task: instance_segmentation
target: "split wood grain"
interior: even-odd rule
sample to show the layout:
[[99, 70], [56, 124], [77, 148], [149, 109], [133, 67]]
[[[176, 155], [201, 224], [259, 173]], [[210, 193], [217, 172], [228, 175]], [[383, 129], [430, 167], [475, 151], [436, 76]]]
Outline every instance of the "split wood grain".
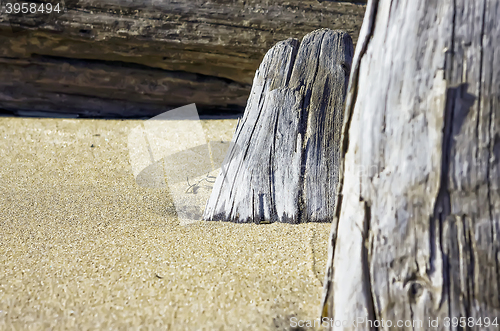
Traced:
[[245, 114], [234, 136], [233, 141], [204, 213], [204, 220], [219, 220], [245, 223], [252, 222], [257, 223], [280, 222], [292, 223], [315, 222], [331, 222], [335, 203], [338, 173], [340, 129], [343, 117], [344, 101], [353, 53], [352, 40], [346, 32], [321, 29], [306, 35], [300, 44], [295, 38], [280, 42], [269, 50], [256, 73]]
[[[323, 313], [335, 319], [352, 321], [359, 317], [373, 320], [423, 321], [422, 329], [445, 330], [445, 318], [466, 318], [470, 330], [484, 329], [485, 317], [500, 322], [500, 88], [500, 42], [500, 6], [496, 0], [475, 1], [459, 0], [429, 1], [410, 1], [374, 0], [369, 2], [354, 59], [346, 105], [346, 112], [342, 136], [339, 204], [335, 214], [336, 220], [333, 224], [328, 267], [326, 275]], [[350, 324], [334, 330], [373, 330], [368, 323], [356, 325]], [[429, 327], [429, 320], [439, 319], [439, 328]], [[414, 330], [413, 326], [403, 325], [399, 330]], [[481, 319], [483, 326], [476, 324]]]
[[273, 1], [265, 0], [187, 0], [167, 1], [145, 0], [133, 1], [111, 0], [59, 0], [64, 10], [59, 14], [24, 14], [8, 15], [4, 9], [0, 14], [0, 107], [14, 113], [34, 111], [55, 112], [89, 117], [110, 116], [153, 116], [170, 109], [193, 103], [202, 111], [242, 111], [245, 107], [254, 74], [267, 50], [279, 41], [292, 37], [301, 38], [311, 31], [325, 27], [347, 30], [356, 41], [366, 5], [310, 0]]

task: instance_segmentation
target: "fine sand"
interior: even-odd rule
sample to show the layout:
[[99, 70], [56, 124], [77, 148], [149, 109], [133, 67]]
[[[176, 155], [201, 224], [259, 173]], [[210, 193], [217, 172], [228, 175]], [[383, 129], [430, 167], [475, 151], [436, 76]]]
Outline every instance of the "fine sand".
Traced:
[[[146, 188], [138, 185], [131, 167], [127, 135], [142, 121], [0, 118], [0, 329], [5, 330], [137, 330], [289, 330], [291, 317], [311, 320], [318, 317], [326, 259], [330, 224], [236, 224], [221, 222], [180, 222], [168, 187]], [[204, 120], [202, 125], [209, 140], [230, 140], [237, 120]]]

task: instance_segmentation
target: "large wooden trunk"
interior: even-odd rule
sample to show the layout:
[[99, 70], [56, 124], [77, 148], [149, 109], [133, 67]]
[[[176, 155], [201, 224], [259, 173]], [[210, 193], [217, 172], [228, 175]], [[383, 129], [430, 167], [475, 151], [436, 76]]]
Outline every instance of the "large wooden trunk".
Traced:
[[[365, 320], [378, 321], [378, 329], [387, 329], [388, 320], [400, 330], [499, 329], [492, 321], [500, 322], [500, 24], [500, 3], [495, 0], [473, 1], [466, 0], [420, 1], [373, 0], [369, 1], [354, 60], [346, 106], [342, 145], [344, 174], [340, 177], [340, 203], [335, 214], [325, 288], [326, 313], [336, 321], [349, 321], [345, 326], [333, 327], [337, 330], [371, 330], [376, 328]], [[386, 320], [386, 328], [379, 323]]]
[[297, 39], [289, 39], [279, 43], [267, 53], [255, 77], [251, 93], [244, 116], [234, 136], [232, 143], [215, 184], [204, 214], [204, 219], [254, 223], [273, 222], [299, 223], [308, 222], [331, 222], [335, 203], [338, 174], [340, 132], [344, 109], [344, 103], [353, 51], [352, 39], [346, 32], [323, 29], [307, 34], [299, 45]]
[[[65, 8], [60, 14], [28, 14], [8, 15], [4, 9], [0, 14], [0, 108], [25, 115], [36, 110], [88, 116], [152, 116], [172, 108], [194, 103], [202, 110], [244, 110], [254, 74], [267, 50], [277, 42], [291, 37], [300, 38], [312, 31], [321, 28], [343, 29], [356, 40], [366, 6], [352, 3], [309, 0], [274, 1], [264, 0], [183, 0], [171, 1], [144, 0], [136, 1], [106, 0], [49, 0]], [[0, 4], [10, 2], [1, 0]]]

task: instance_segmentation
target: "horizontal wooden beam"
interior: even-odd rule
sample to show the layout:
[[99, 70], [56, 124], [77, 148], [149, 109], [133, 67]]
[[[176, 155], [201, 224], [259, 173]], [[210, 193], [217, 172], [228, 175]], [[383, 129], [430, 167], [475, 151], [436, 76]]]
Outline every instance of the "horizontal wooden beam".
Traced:
[[[66, 109], [83, 113], [88, 112], [78, 98], [85, 96], [105, 115], [109, 102], [123, 103], [133, 110], [122, 109], [124, 117], [142, 109], [145, 116], [157, 113], [166, 107], [195, 102], [201, 106], [228, 108], [245, 106], [254, 73], [267, 50], [277, 42], [291, 37], [302, 38], [305, 34], [322, 27], [345, 30], [356, 40], [364, 16], [365, 5], [338, 2], [246, 0], [222, 1], [188, 0], [172, 1], [64, 0], [64, 11], [57, 15], [24, 14], [8, 15], [4, 10], [0, 16], [0, 57], [1, 61], [0, 88], [4, 92], [0, 97], [0, 108], [12, 110], [31, 109], [37, 105], [44, 109]], [[101, 77], [93, 88], [87, 86], [89, 77], [94, 77], [97, 71], [101, 72]], [[64, 71], [68, 67], [77, 68], [78, 75]], [[32, 77], [42, 71], [43, 82]], [[139, 82], [136, 86], [131, 75], [137, 75]], [[4, 78], [15, 71], [14, 79]], [[165, 79], [154, 86], [162, 75]], [[116, 84], [116, 80], [122, 80], [124, 84]], [[29, 91], [22, 86], [30, 86]], [[106, 97], [101, 95], [106, 90]]]

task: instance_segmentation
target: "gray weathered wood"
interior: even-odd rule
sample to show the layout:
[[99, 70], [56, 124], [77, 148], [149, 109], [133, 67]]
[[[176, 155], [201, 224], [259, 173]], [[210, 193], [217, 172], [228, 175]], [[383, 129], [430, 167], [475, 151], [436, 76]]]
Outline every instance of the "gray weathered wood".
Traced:
[[[474, 318], [468, 329], [499, 330], [498, 326], [484, 327], [485, 318], [500, 320], [500, 84], [500, 26], [500, 6], [497, 0], [473, 1], [464, 0], [418, 1], [373, 0], [369, 2], [354, 60], [347, 99], [341, 151], [340, 200], [333, 225], [330, 252], [330, 263], [325, 281], [325, 312], [335, 320], [348, 320], [349, 324], [336, 330], [372, 330], [369, 324], [352, 325], [352, 321], [366, 316], [373, 321], [423, 321], [422, 330], [445, 330], [458, 328], [444, 326], [445, 318]], [[429, 326], [429, 320], [439, 319], [439, 327]], [[415, 330], [406, 324], [398, 330]], [[483, 328], [475, 324], [481, 317]]]
[[334, 189], [337, 185], [340, 130], [343, 116], [344, 102], [353, 50], [351, 38], [346, 32], [323, 29], [307, 34], [300, 44], [294, 39], [284, 40], [269, 50], [255, 76], [251, 93], [244, 116], [234, 136], [232, 145], [215, 184], [204, 214], [204, 219], [240, 222], [278, 222], [297, 223], [314, 221], [331, 222], [335, 201]]
[[214, 77], [179, 71], [168, 71], [132, 64], [121, 64], [82, 60], [58, 59], [34, 56], [28, 59], [16, 59], [0, 58], [0, 86], [0, 108], [12, 110], [22, 115], [33, 113], [33, 110], [66, 114], [74, 114], [85, 117], [119, 117], [123, 116], [142, 117], [163, 112], [171, 108], [178, 107], [194, 102], [201, 108], [219, 106], [218, 110], [231, 109], [230, 105], [246, 104], [248, 89], [246, 85]]
[[7, 15], [4, 10], [0, 16], [0, 107], [16, 112], [20, 110], [53, 111], [78, 114], [82, 116], [137, 115], [150, 116], [174, 107], [196, 102], [199, 109], [244, 109], [253, 77], [266, 51], [277, 42], [292, 37], [301, 38], [310, 31], [326, 27], [346, 30], [356, 40], [366, 6], [357, 4], [310, 0], [273, 1], [265, 0], [189, 0], [163, 1], [151, 0], [133, 1], [111, 0], [60, 0], [66, 11], [58, 15]]

